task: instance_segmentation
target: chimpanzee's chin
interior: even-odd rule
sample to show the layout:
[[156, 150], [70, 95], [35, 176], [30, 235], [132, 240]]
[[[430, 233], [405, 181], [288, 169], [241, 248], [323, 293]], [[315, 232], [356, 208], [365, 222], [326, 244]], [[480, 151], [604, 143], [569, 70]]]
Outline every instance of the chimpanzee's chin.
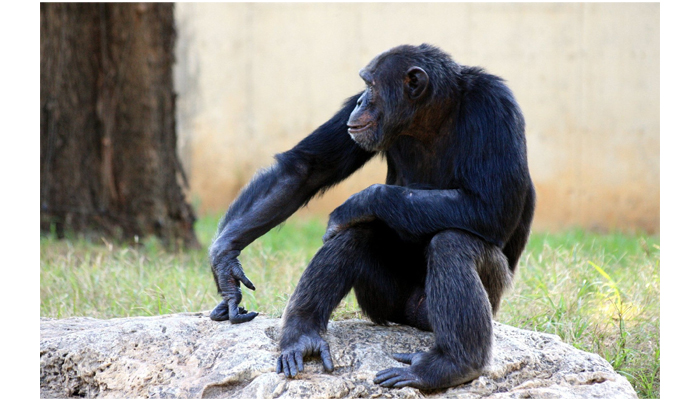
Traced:
[[379, 151], [378, 147], [379, 143], [375, 139], [374, 135], [372, 133], [368, 133], [362, 132], [364, 133], [359, 133], [355, 134], [349, 133], [351, 137], [363, 150], [368, 151]]

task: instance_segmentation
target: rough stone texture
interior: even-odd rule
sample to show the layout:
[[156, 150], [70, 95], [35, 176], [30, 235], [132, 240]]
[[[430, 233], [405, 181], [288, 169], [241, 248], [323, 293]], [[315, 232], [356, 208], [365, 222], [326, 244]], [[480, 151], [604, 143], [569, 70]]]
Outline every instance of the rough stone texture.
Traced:
[[402, 365], [388, 356], [394, 352], [407, 352], [428, 349], [432, 342], [432, 334], [401, 326], [382, 327], [360, 320], [332, 322], [325, 336], [331, 348], [335, 369], [332, 374], [324, 373], [318, 359], [306, 363], [304, 372], [290, 381], [275, 372], [280, 321], [260, 316], [251, 322], [238, 325], [212, 322], [204, 312], [174, 315], [100, 320], [88, 318], [41, 319], [40, 340], [41, 397], [172, 398], [354, 398], [362, 397], [405, 398], [637, 398], [627, 379], [614, 372], [610, 364], [597, 355], [584, 352], [564, 343], [556, 336], [522, 330], [495, 323], [495, 348], [490, 370], [475, 381], [442, 391], [422, 392], [412, 388], [387, 389], [371, 383], [375, 373], [381, 369]]

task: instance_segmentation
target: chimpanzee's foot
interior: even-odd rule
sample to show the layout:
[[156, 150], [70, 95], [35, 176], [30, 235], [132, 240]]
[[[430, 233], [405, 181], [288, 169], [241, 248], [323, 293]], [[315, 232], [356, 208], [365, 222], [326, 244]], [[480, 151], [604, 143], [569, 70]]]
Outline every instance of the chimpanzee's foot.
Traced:
[[453, 386], [470, 381], [478, 377], [482, 371], [472, 369], [462, 370], [446, 357], [437, 355], [431, 352], [420, 352], [416, 353], [399, 353], [391, 355], [397, 360], [412, 366], [405, 368], [392, 368], [383, 370], [377, 373], [373, 383], [390, 388], [399, 388], [408, 386], [424, 390], [440, 389]]
[[410, 368], [392, 368], [383, 370], [378, 373], [373, 382], [384, 387], [395, 388], [401, 388], [407, 386], [414, 387], [420, 389], [425, 389], [427, 388], [424, 381], [419, 378]]

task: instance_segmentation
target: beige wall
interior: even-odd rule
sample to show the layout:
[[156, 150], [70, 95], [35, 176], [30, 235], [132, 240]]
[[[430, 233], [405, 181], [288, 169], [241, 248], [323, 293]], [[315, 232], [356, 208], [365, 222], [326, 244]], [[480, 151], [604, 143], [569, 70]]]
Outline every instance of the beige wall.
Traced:
[[[190, 181], [191, 197], [203, 212], [224, 209], [257, 169], [272, 164], [274, 154], [288, 149], [335, 113], [344, 99], [364, 88], [357, 72], [375, 55], [397, 44], [436, 44], [464, 65], [478, 65], [506, 79], [520, 103], [526, 117], [530, 168], [539, 196], [534, 228], [541, 230], [577, 226], [598, 229], [644, 230], [658, 233], [660, 193], [659, 164], [659, 59], [659, 4], [545, 4], [395, 4], [185, 4], [176, 5], [178, 36], [175, 74], [178, 97], [178, 126], [180, 152]], [[351, 194], [384, 179], [385, 167], [376, 159], [351, 179], [309, 205], [310, 212], [329, 212]]]

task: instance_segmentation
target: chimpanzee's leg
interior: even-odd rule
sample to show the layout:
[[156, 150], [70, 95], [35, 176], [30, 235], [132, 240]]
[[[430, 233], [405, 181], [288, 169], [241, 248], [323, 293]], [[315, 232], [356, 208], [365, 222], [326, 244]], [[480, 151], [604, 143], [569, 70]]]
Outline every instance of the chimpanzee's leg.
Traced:
[[[479, 238], [460, 230], [447, 230], [434, 235], [428, 247], [425, 308], [432, 329], [435, 334], [435, 345], [429, 352], [395, 355], [398, 360], [412, 364], [407, 368], [391, 368], [378, 373], [374, 382], [387, 387], [399, 387], [410, 386], [422, 389], [434, 389], [447, 387], [469, 381], [479, 376], [483, 369], [489, 362], [492, 344], [492, 308], [488, 294], [480, 278], [478, 271], [483, 268], [508, 268], [506, 259], [498, 249], [484, 242]], [[493, 299], [500, 298], [497, 288], [493, 288]]]
[[484, 245], [482, 262], [477, 263], [477, 272], [486, 291], [492, 308], [492, 316], [495, 317], [499, 307], [502, 294], [511, 286], [513, 276], [513, 272], [509, 267], [509, 262], [507, 258], [499, 248], [494, 246]]
[[[328, 344], [318, 334], [326, 328], [331, 312], [355, 285], [358, 302], [365, 313], [375, 322], [384, 323], [388, 321], [403, 322], [406, 303], [412, 292], [412, 288], [424, 279], [425, 271], [420, 272], [418, 264], [425, 263], [423, 251], [412, 249], [415, 254], [412, 258], [409, 249], [397, 247], [403, 242], [380, 221], [356, 225], [341, 232], [326, 242], [314, 257], [300, 279], [284, 313], [282, 335], [280, 346], [282, 353], [278, 361], [278, 372], [283, 372], [289, 377], [303, 369], [303, 357], [307, 355], [320, 355], [326, 370], [333, 370]], [[387, 261], [394, 256], [398, 262], [388, 266]], [[394, 273], [403, 264], [404, 274]]]

